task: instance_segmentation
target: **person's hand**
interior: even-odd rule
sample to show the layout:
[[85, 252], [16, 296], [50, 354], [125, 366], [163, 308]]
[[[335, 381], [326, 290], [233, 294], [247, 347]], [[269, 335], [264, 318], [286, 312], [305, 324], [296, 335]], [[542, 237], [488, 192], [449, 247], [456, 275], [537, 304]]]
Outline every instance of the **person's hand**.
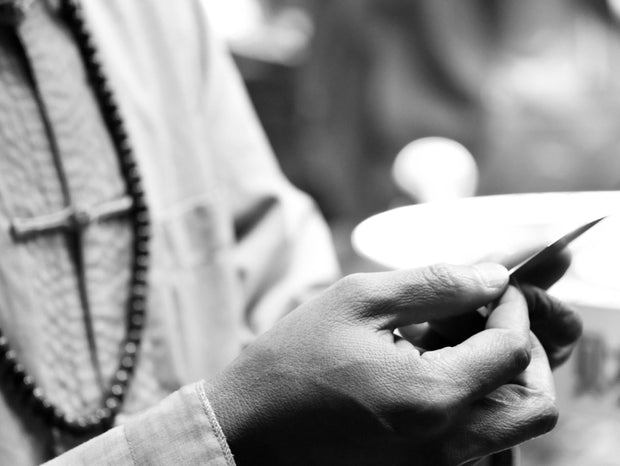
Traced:
[[[567, 360], [575, 347], [583, 328], [581, 317], [575, 310], [545, 292], [550, 287], [562, 277], [570, 265], [571, 259], [569, 252], [565, 251], [553, 260], [525, 276], [520, 276], [518, 284], [528, 303], [531, 329], [538, 337], [547, 354], [553, 369]], [[429, 348], [438, 348], [459, 343], [484, 328], [486, 319], [478, 312], [471, 312], [443, 319], [434, 319], [427, 325], [400, 329], [401, 334], [414, 344], [419, 344]]]
[[[536, 337], [531, 334], [526, 301], [519, 291], [507, 285], [507, 270], [491, 264], [477, 267], [441, 265], [412, 270], [349, 276], [290, 314], [248, 348], [226, 371], [209, 385], [208, 396], [238, 464], [353, 465], [459, 465], [515, 445], [552, 429], [557, 419], [552, 377], [546, 355]], [[405, 325], [461, 315], [500, 299], [486, 322], [486, 328], [456, 346], [429, 351], [394, 336], [394, 330]]]

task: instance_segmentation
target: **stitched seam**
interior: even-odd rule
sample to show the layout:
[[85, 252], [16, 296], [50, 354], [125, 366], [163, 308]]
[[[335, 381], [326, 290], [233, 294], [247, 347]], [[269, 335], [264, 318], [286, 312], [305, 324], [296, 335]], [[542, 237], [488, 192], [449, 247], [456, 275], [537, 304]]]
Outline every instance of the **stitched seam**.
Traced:
[[123, 435], [127, 443], [128, 448], [130, 455], [131, 460], [133, 465], [137, 465], [136, 457], [134, 449], [131, 442], [128, 437], [127, 435], [127, 431], [125, 427], [122, 427], [123, 433]]
[[204, 388], [203, 383], [198, 383], [196, 387], [196, 391], [201, 402], [203, 410], [208, 420], [221, 449], [224, 455], [224, 457], [228, 466], [235, 466], [235, 462], [231, 451], [224, 434], [207, 397]]

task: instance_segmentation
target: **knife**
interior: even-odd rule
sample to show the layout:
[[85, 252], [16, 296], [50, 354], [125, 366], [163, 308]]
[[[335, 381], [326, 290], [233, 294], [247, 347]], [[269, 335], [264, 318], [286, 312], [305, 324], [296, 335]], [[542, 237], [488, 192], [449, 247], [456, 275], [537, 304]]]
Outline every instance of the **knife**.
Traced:
[[607, 217], [604, 216], [595, 220], [591, 221], [576, 228], [532, 255], [516, 266], [509, 271], [510, 278], [518, 281], [529, 273], [556, 257], [562, 251], [571, 243], [601, 221]]

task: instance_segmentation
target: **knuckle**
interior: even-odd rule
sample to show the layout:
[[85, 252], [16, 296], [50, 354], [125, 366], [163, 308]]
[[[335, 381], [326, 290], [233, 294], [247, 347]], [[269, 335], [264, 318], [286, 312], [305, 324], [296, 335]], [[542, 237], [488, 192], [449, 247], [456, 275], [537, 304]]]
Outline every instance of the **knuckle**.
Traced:
[[423, 424], [429, 431], [438, 432], [445, 431], [453, 422], [453, 415], [455, 412], [453, 400], [442, 391], [439, 392], [435, 389], [436, 383], [427, 383], [423, 384], [416, 384], [407, 391], [406, 398], [412, 402], [407, 409], [402, 409], [402, 392], [389, 401], [392, 407], [401, 405], [398, 411], [400, 414], [405, 413], [407, 419], [406, 423], [410, 424], [412, 419], [416, 419], [416, 424]]
[[556, 426], [559, 419], [559, 409], [555, 403], [551, 403], [543, 413], [542, 415], [543, 423], [543, 429], [545, 433], [549, 432]]
[[531, 349], [531, 345], [529, 335], [515, 330], [505, 330], [501, 332], [501, 337], [504, 344], [504, 347], [508, 349], [508, 354], [516, 370], [521, 371], [528, 367], [532, 358]]
[[363, 298], [367, 293], [368, 295], [369, 284], [364, 274], [360, 273], [356, 273], [348, 275], [337, 282], [336, 289], [340, 294], [348, 297]]
[[542, 434], [549, 432], [556, 426], [559, 418], [559, 410], [556, 403], [555, 398], [552, 397], [545, 394], [539, 394], [535, 408], [536, 416], [536, 428], [539, 433]]
[[455, 276], [453, 267], [450, 266], [444, 263], [439, 263], [428, 266], [424, 270], [424, 278], [436, 292], [441, 292], [441, 294], [456, 293], [460, 287], [460, 284]]
[[453, 413], [456, 406], [453, 398], [448, 396], [440, 396], [437, 401], [431, 413], [434, 419], [437, 424], [446, 425], [450, 422], [451, 418], [451, 413]]
[[428, 432], [438, 433], [445, 432], [452, 425], [453, 421], [452, 415], [453, 411], [449, 410], [445, 404], [437, 403], [430, 406], [422, 412], [414, 413], [421, 424], [425, 425]]
[[533, 323], [537, 321], [548, 324], [552, 323], [565, 333], [567, 338], [574, 340], [580, 337], [583, 330], [583, 323], [580, 314], [572, 307], [554, 297], [549, 295], [544, 291], [534, 287], [528, 286], [524, 292]]
[[372, 280], [369, 279], [368, 274], [357, 273], [346, 276], [337, 282], [335, 286], [335, 292], [338, 299], [350, 306], [354, 306], [357, 310], [360, 306], [363, 308], [372, 308], [380, 301], [379, 297], [375, 290]]
[[583, 320], [576, 310], [558, 301], [556, 308], [560, 310], [558, 319], [558, 325], [563, 332], [563, 337], [562, 342], [567, 344], [574, 342], [580, 338], [583, 333]]
[[442, 430], [451, 424], [453, 420], [452, 417], [457, 407], [456, 405], [455, 398], [449, 394], [443, 393], [437, 393], [435, 392], [433, 400], [429, 405], [427, 412], [425, 413], [425, 417], [429, 425], [433, 425], [435, 429]]
[[569, 359], [572, 354], [574, 349], [572, 345], [571, 346], [567, 346], [550, 350], [547, 350], [547, 354], [552, 368], [556, 367], [564, 363]]

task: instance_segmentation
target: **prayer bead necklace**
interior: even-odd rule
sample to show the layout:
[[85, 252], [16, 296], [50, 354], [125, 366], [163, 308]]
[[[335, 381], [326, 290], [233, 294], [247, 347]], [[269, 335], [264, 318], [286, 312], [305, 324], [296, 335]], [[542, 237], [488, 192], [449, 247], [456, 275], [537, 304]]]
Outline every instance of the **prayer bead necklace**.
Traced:
[[[86, 72], [117, 154], [122, 174], [125, 180], [128, 194], [132, 200], [131, 223], [133, 234], [133, 258], [131, 268], [130, 294], [127, 304], [126, 334], [117, 368], [99, 407], [91, 413], [74, 417], [69, 415], [53, 404], [43, 390], [18, 360], [17, 356], [0, 328], [0, 374], [19, 400], [32, 413], [54, 429], [73, 434], [90, 434], [102, 432], [110, 428], [121, 408], [136, 365], [145, 322], [147, 294], [147, 278], [149, 258], [150, 218], [140, 174], [119, 109], [102, 66], [91, 34], [87, 26], [80, 0], [60, 0], [61, 13], [75, 39], [85, 66]], [[18, 0], [11, 2], [1, 0], [0, 8], [13, 8], [14, 16], [6, 15], [14, 23], [21, 21], [31, 0]]]

